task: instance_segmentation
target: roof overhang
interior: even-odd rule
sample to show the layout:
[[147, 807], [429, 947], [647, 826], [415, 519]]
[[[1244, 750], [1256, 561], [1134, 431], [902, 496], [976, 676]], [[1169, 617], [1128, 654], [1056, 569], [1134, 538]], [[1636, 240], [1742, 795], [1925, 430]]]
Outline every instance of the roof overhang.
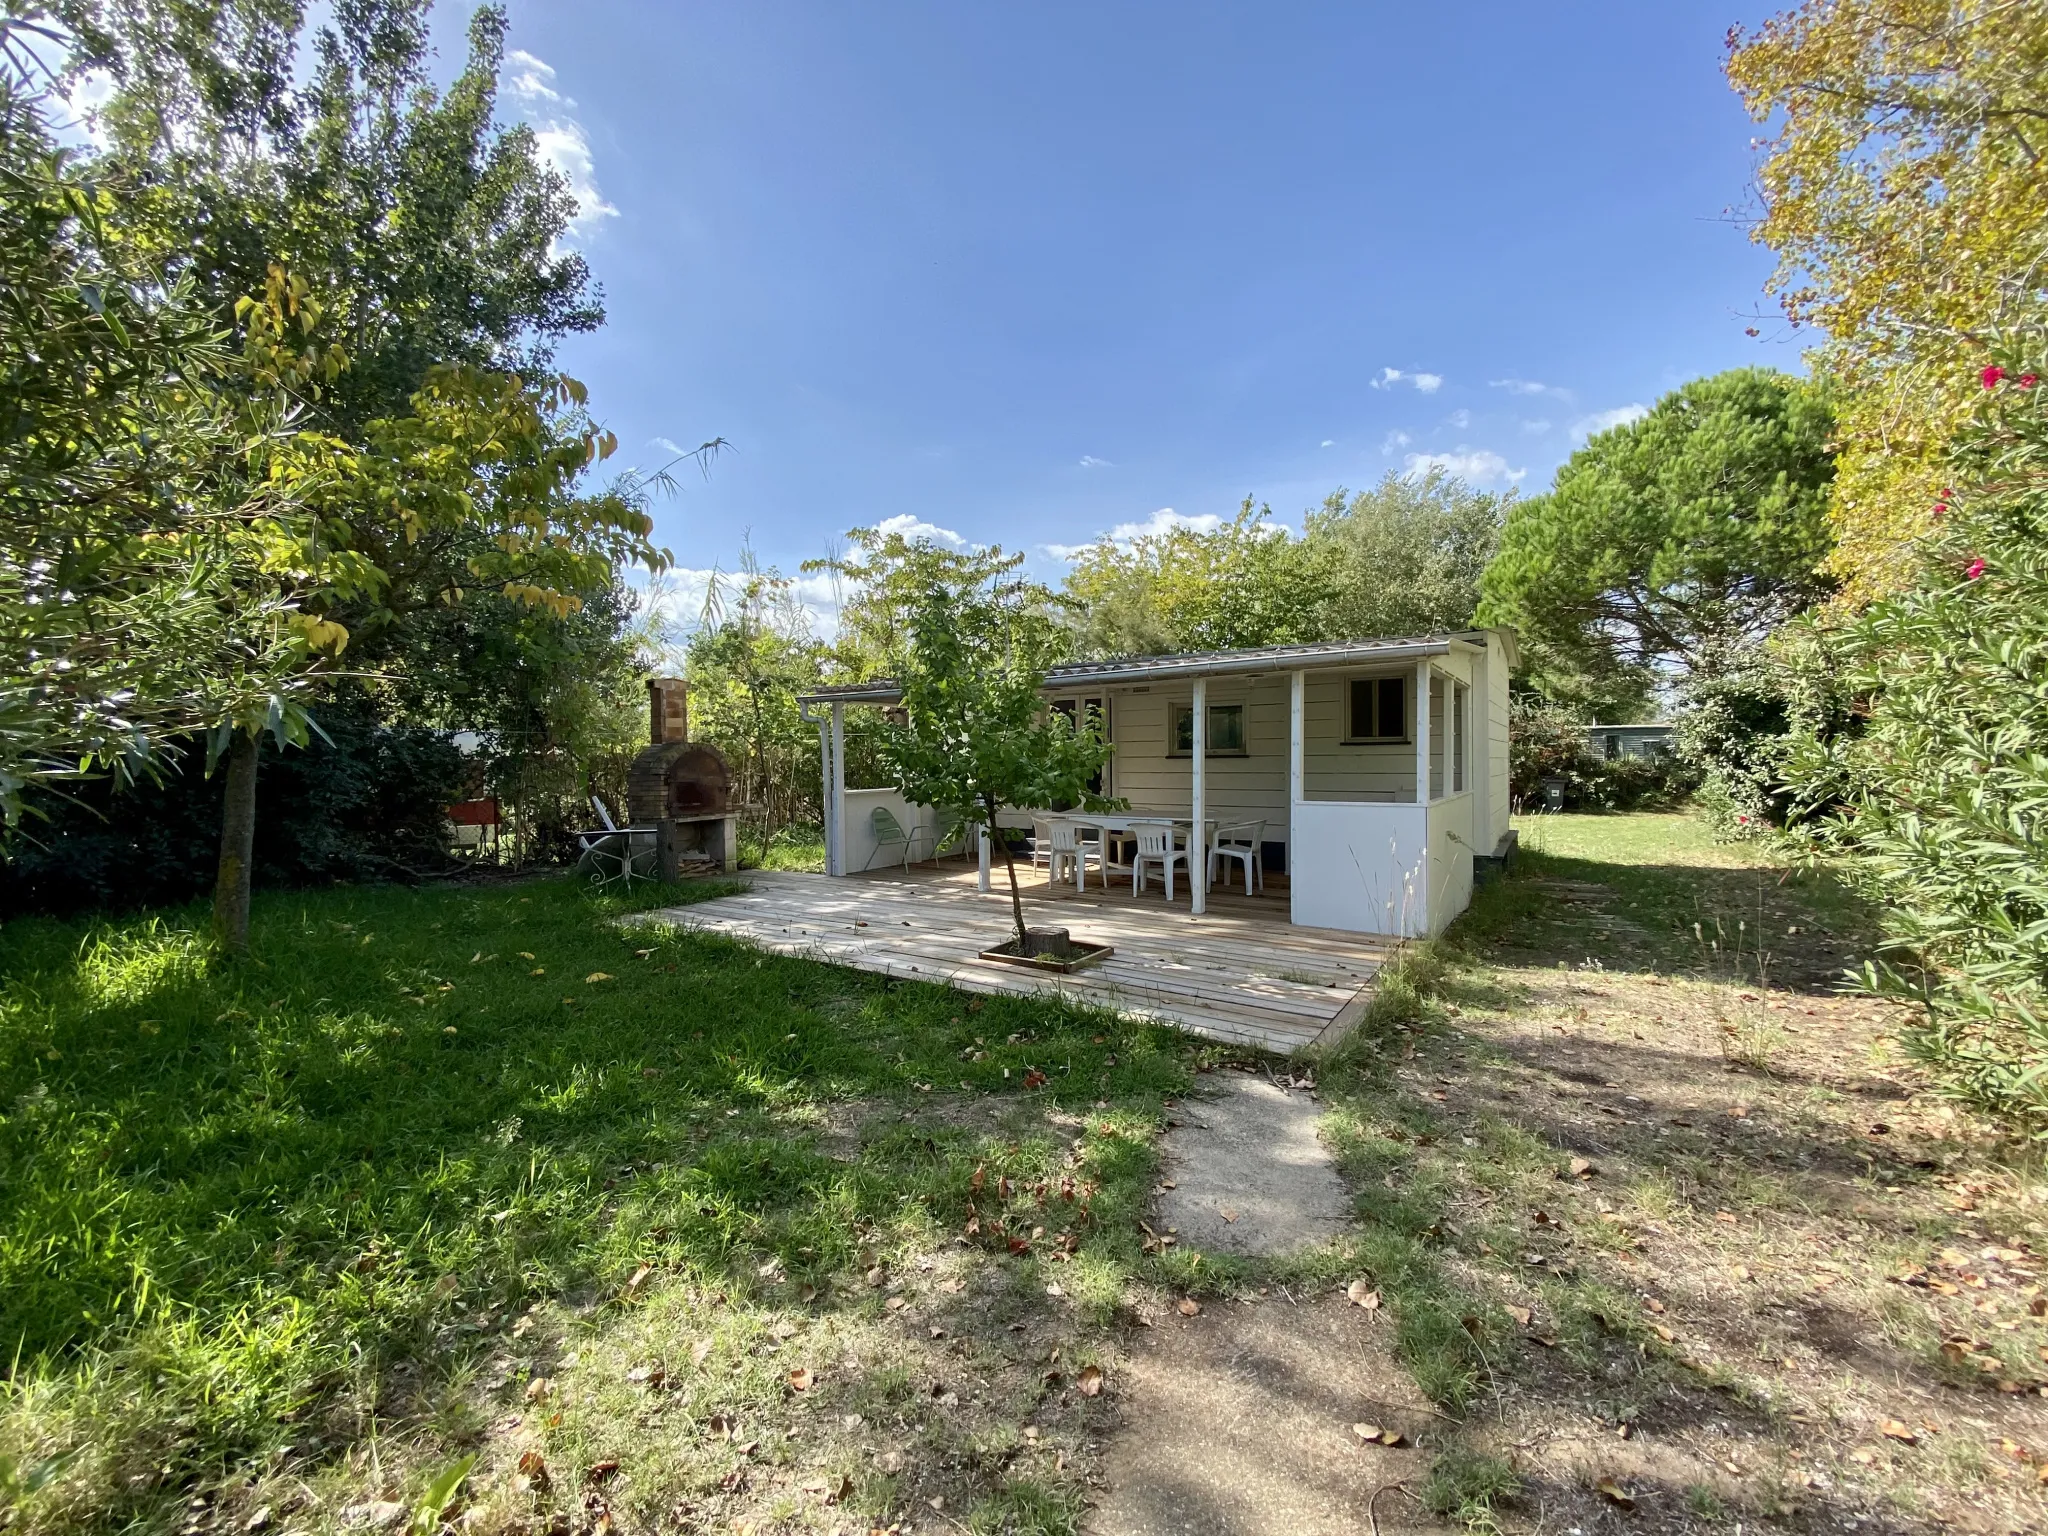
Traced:
[[[1325, 668], [1383, 665], [1460, 652], [1483, 652], [1489, 634], [1504, 633], [1484, 630], [1410, 638], [1337, 642], [1119, 659], [1061, 665], [1046, 670], [1042, 692], [1177, 680]], [[875, 679], [864, 683], [829, 685], [799, 695], [805, 704], [891, 704], [901, 699], [901, 688], [891, 679]]]

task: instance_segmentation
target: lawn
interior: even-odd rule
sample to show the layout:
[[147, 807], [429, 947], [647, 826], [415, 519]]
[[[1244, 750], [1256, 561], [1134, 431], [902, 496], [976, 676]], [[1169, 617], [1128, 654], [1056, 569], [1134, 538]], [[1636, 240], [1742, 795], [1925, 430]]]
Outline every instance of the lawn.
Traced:
[[1358, 1196], [1362, 1256], [1387, 1297], [1402, 1360], [1458, 1424], [1437, 1430], [1430, 1498], [1443, 1511], [1505, 1529], [2011, 1531], [2048, 1529], [2048, 1191], [2037, 1156], [1929, 1093], [1898, 1044], [1907, 1013], [1842, 989], [1842, 972], [1870, 952], [1874, 914], [1826, 872], [1788, 871], [1755, 847], [1715, 843], [1689, 815], [1529, 817], [1517, 877], [1486, 891], [1446, 941], [1417, 954], [1381, 1012], [1382, 1033], [1324, 1079], [1332, 1109], [1324, 1124]]
[[[246, 964], [209, 964], [190, 913], [0, 930], [0, 1341], [15, 1362], [0, 1393], [0, 1504], [9, 1532], [436, 1531], [604, 1536], [615, 1530], [1073, 1532], [1112, 1436], [1145, 1433], [1126, 1370], [1197, 1296], [1215, 1317], [1371, 1293], [1366, 1322], [1433, 1409], [1404, 1428], [1432, 1468], [1407, 1491], [1476, 1530], [1662, 1531], [2039, 1529], [2048, 1524], [2048, 1224], [2038, 1162], [1927, 1092], [1898, 1048], [1900, 1011], [1838, 990], [1842, 969], [1869, 952], [1873, 914], [1825, 872], [1791, 872], [1679, 815], [1532, 818], [1516, 876], [1486, 889], [1447, 939], [1411, 950], [1353, 1041], [1310, 1065], [1357, 1220], [1338, 1240], [1280, 1261], [1190, 1255], [1145, 1226], [1168, 1111], [1238, 1053], [1045, 1001], [970, 998], [669, 931], [571, 882], [265, 895]], [[636, 898], [633, 907], [718, 894], [713, 882]]]
[[[335, 890], [260, 899], [247, 963], [210, 966], [190, 912], [91, 924], [21, 923], [0, 934], [0, 1337], [15, 1364], [0, 1402], [0, 1493], [16, 1530], [240, 1528], [259, 1516], [317, 1528], [409, 1517], [441, 1474], [478, 1455], [459, 1494], [503, 1524], [616, 1507], [621, 1521], [808, 1505], [837, 1522], [842, 1501], [881, 1518], [911, 1495], [973, 1513], [1071, 1504], [1056, 1470], [1092, 1408], [1071, 1381], [1126, 1289], [1163, 1101], [1187, 1082], [1191, 1062], [1174, 1037], [1046, 1003], [972, 999], [617, 921], [621, 907], [559, 880], [481, 888]], [[995, 1321], [993, 1354], [950, 1341], [946, 1317], [967, 1308]], [[1018, 1423], [1045, 1399], [1065, 1399], [1044, 1415], [1043, 1449], [1018, 1440]], [[1056, 1274], [1067, 1301], [1053, 1316], [1043, 1293]]]

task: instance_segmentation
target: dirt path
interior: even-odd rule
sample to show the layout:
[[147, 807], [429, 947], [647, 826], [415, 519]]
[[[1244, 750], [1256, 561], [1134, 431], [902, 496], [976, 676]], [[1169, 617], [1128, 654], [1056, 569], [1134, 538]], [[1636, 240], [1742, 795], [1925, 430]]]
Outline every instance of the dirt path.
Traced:
[[[1373, 1506], [1382, 1533], [1441, 1528], [1422, 1519], [1415, 1501], [1385, 1487], [1421, 1488], [1431, 1457], [1414, 1447], [1435, 1428], [1432, 1408], [1390, 1354], [1386, 1329], [1342, 1297], [1296, 1298], [1279, 1288], [1256, 1300], [1212, 1303], [1193, 1319], [1170, 1313], [1133, 1346], [1125, 1371], [1127, 1430], [1111, 1445], [1102, 1468], [1108, 1490], [1086, 1529], [1094, 1536], [1350, 1536], [1367, 1528], [1366, 1510]], [[1400, 1446], [1365, 1445], [1351, 1427], [1369, 1421], [1401, 1436]]]

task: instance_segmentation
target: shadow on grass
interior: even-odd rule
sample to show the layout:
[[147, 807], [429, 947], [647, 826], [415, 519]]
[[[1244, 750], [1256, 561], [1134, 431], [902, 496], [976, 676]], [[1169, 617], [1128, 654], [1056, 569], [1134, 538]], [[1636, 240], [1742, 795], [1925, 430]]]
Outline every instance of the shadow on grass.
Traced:
[[[933, 1093], [1020, 1099], [1029, 1073], [1039, 1101], [1149, 1117], [1185, 1074], [1175, 1038], [1047, 999], [969, 999], [938, 986], [899, 983], [615, 918], [733, 890], [717, 880], [603, 896], [556, 879], [481, 889], [350, 889], [259, 897], [246, 961], [213, 963], [195, 911], [109, 923], [16, 923], [0, 934], [0, 1355], [15, 1362], [0, 1400], [0, 1450], [22, 1465], [69, 1442], [97, 1463], [98, 1519], [143, 1518], [177, 1487], [290, 1439], [335, 1451], [391, 1370], [429, 1379], [454, 1369], [529, 1300], [617, 1287], [642, 1263], [745, 1290], [769, 1267], [795, 1284], [853, 1270], [876, 1249], [959, 1229], [977, 1161], [1033, 1174], [1051, 1143], [995, 1144], [970, 1130], [869, 1137], [849, 1164], [817, 1145], [830, 1105], [930, 1107]], [[1105, 1158], [1088, 1242], [1114, 1242], [1142, 1204], [1149, 1160]]]

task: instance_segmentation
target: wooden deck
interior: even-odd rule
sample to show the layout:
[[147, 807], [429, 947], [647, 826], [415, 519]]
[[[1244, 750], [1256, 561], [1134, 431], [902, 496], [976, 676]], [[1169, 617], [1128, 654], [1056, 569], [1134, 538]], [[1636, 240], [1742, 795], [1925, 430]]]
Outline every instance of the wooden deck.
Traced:
[[1049, 889], [1041, 868], [1024, 889], [1030, 925], [1070, 927], [1076, 940], [1112, 944], [1115, 953], [1105, 962], [1068, 975], [1047, 975], [976, 957], [1012, 933], [1007, 884], [999, 866], [991, 893], [978, 892], [972, 866], [923, 866], [838, 879], [810, 873], [752, 872], [747, 893], [647, 914], [653, 920], [736, 938], [762, 948], [901, 978], [937, 982], [980, 993], [1055, 993], [1220, 1040], [1284, 1053], [1341, 1037], [1363, 1012], [1377, 971], [1396, 941], [1288, 924], [1285, 889], [1257, 897], [1212, 890], [1206, 915], [1192, 917], [1183, 891], [1169, 908], [1155, 883], [1148, 895], [1133, 899], [1127, 885], [1076, 893], [1069, 884]]

